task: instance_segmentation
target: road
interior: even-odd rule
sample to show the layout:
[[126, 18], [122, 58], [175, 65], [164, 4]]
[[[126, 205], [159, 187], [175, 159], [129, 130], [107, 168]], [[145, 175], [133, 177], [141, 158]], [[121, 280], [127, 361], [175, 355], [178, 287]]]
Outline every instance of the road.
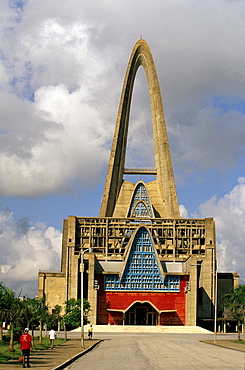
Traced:
[[90, 370], [106, 370], [110, 369], [117, 370], [139, 370], [166, 369], [177, 370], [201, 370], [205, 369], [230, 370], [245, 370], [245, 355], [243, 352], [231, 350], [201, 342], [201, 340], [210, 340], [213, 336], [196, 334], [132, 334], [123, 333], [119, 334], [97, 334], [104, 339], [99, 346], [78, 360], [65, 370], [79, 370], [83, 369]]

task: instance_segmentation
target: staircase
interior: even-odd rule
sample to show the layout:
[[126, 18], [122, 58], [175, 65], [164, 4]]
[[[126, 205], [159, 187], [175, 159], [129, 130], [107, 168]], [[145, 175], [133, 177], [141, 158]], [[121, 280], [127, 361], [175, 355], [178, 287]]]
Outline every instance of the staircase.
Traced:
[[[105, 333], [179, 333], [179, 334], [183, 333], [196, 334], [204, 333], [208, 334], [213, 332], [208, 331], [208, 330], [198, 326], [137, 326], [117, 325], [93, 325], [93, 329], [94, 333], [100, 332]], [[86, 333], [90, 325], [84, 325], [84, 330]], [[78, 328], [73, 330], [72, 332], [80, 332], [82, 328]]]

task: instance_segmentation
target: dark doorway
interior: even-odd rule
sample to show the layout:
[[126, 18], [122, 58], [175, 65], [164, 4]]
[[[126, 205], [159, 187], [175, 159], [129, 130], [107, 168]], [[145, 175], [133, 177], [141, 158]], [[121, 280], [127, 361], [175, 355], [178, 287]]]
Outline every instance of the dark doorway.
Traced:
[[156, 325], [157, 323], [157, 313], [155, 309], [148, 303], [142, 303], [138, 302], [129, 308], [129, 309], [126, 313], [126, 325]]
[[147, 309], [145, 307], [141, 308], [142, 307], [136, 307], [136, 325], [146, 325], [146, 321]]

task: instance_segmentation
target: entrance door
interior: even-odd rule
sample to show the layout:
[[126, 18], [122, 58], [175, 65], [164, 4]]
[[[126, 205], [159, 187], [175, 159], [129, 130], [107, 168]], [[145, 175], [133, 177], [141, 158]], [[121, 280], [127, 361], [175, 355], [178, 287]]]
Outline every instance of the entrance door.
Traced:
[[130, 308], [126, 313], [126, 325], [156, 325], [157, 321], [157, 313], [155, 309], [148, 303], [141, 303], [137, 302], [132, 306]]
[[156, 322], [157, 317], [156, 312], [148, 312], [148, 323], [146, 324], [151, 325], [156, 325], [156, 324], [157, 320]]
[[147, 309], [148, 308], [142, 307], [136, 307], [136, 325], [146, 325]]

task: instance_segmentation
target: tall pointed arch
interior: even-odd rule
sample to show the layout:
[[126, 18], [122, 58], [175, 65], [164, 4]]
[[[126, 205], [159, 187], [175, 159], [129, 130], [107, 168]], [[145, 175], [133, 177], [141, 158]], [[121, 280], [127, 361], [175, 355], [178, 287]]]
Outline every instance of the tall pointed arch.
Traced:
[[143, 182], [141, 181], [136, 184], [134, 192], [132, 198], [127, 216], [128, 217], [140, 217], [145, 218], [143, 217], [153, 218], [154, 214], [152, 208], [146, 188]]
[[128, 65], [124, 81], [119, 107], [117, 120], [109, 163], [105, 186], [100, 211], [100, 217], [111, 217], [115, 208], [117, 199], [123, 182], [123, 178], [125, 161], [129, 119], [132, 94], [136, 73], [140, 65], [143, 66], [146, 74], [150, 99], [153, 132], [155, 163], [157, 173], [156, 178], [160, 191], [161, 201], [164, 205], [165, 209], [165, 218], [179, 218], [179, 213], [178, 204], [170, 152], [163, 109], [159, 84], [155, 66], [151, 52], [149, 47], [145, 40], [141, 39], [134, 46]]

